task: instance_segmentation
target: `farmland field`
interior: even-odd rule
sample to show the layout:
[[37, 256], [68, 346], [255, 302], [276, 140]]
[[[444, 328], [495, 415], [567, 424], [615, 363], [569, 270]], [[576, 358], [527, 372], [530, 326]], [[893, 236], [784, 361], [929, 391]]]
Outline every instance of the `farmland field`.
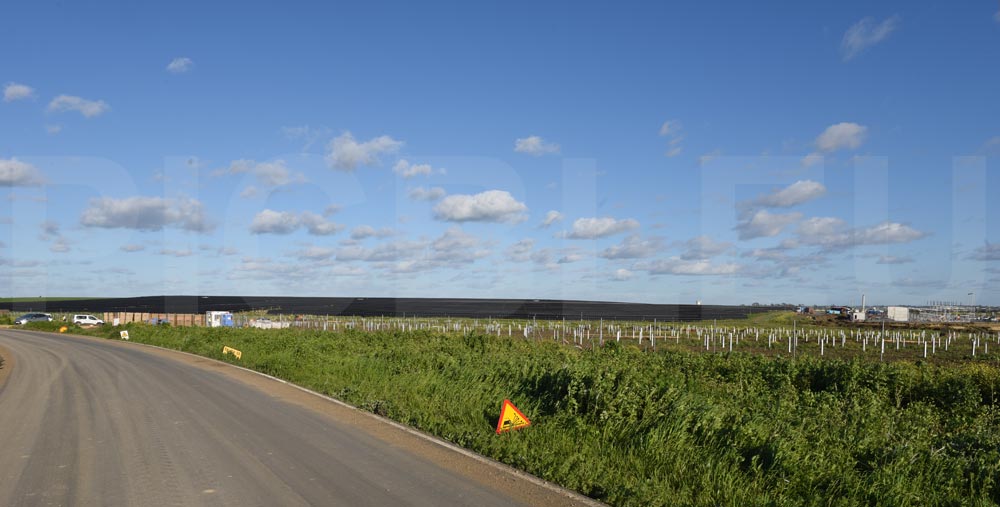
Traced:
[[[784, 348], [761, 354], [737, 345], [731, 354], [716, 334], [714, 349], [694, 333], [683, 347], [661, 335], [657, 353], [649, 344], [605, 338], [603, 346], [574, 346], [571, 338], [538, 338], [483, 332], [377, 329], [371, 323], [335, 331], [316, 329], [241, 329], [128, 326], [132, 340], [190, 352], [241, 365], [288, 380], [412, 426], [614, 505], [991, 505], [1000, 502], [1000, 434], [998, 345], [988, 354], [971, 355], [972, 335], [953, 338], [949, 359], [936, 362], [900, 355], [881, 362], [877, 353], [842, 359], [818, 356], [818, 344], [801, 337], [794, 359]], [[494, 432], [500, 404], [509, 397], [533, 423], [528, 429], [497, 436]], [[786, 314], [755, 322], [771, 333], [784, 333]], [[72, 331], [115, 339], [119, 329], [76, 329]], [[224, 345], [242, 350], [242, 361], [220, 354]], [[55, 323], [28, 325], [52, 331]]]

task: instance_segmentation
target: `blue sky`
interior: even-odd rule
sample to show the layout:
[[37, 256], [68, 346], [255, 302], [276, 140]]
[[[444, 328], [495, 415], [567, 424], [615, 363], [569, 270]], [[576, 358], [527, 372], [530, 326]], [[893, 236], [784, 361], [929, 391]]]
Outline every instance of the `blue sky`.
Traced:
[[676, 303], [857, 303], [864, 292], [873, 303], [922, 303], [933, 299], [1000, 304], [1000, 209], [989, 197], [1000, 191], [1000, 5], [996, 2], [931, 2], [745, 3], [438, 3], [420, 6], [408, 2], [168, 4], [32, 2], [8, 8], [0, 24], [0, 87], [0, 296], [201, 294], [554, 298]]

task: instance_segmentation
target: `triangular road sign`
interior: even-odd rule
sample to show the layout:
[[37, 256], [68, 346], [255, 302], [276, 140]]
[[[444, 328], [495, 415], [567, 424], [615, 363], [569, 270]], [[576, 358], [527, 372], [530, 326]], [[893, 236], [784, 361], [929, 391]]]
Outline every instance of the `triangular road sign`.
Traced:
[[505, 399], [502, 406], [500, 417], [497, 424], [496, 433], [499, 434], [503, 432], [521, 428], [531, 425], [530, 420], [513, 405], [509, 399]]

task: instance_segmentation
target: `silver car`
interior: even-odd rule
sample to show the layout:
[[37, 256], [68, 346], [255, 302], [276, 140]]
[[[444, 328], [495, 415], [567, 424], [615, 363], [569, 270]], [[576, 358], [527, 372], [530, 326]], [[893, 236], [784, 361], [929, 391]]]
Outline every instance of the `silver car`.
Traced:
[[52, 321], [53, 319], [51, 314], [43, 313], [27, 313], [14, 320], [15, 324], [21, 325], [25, 324], [29, 322], [35, 322]]

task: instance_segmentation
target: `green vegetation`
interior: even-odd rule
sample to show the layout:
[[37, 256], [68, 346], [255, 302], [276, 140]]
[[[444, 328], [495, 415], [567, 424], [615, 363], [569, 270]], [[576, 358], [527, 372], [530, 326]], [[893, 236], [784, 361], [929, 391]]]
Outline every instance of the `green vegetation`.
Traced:
[[[127, 325], [132, 340], [186, 351], [241, 365], [302, 385], [420, 429], [613, 505], [992, 505], [1000, 502], [1000, 370], [993, 359], [937, 365], [919, 361], [886, 362], [827, 359], [810, 356], [789, 358], [673, 350], [650, 353], [613, 342], [589, 351], [550, 342], [461, 333], [282, 330], [180, 328]], [[493, 433], [503, 398], [509, 398], [533, 421], [530, 428], [501, 435]], [[120, 328], [83, 330], [71, 325], [71, 332], [117, 338]], [[224, 344], [242, 350], [242, 361], [220, 354]], [[29, 329], [57, 330], [60, 322], [28, 324]]]

